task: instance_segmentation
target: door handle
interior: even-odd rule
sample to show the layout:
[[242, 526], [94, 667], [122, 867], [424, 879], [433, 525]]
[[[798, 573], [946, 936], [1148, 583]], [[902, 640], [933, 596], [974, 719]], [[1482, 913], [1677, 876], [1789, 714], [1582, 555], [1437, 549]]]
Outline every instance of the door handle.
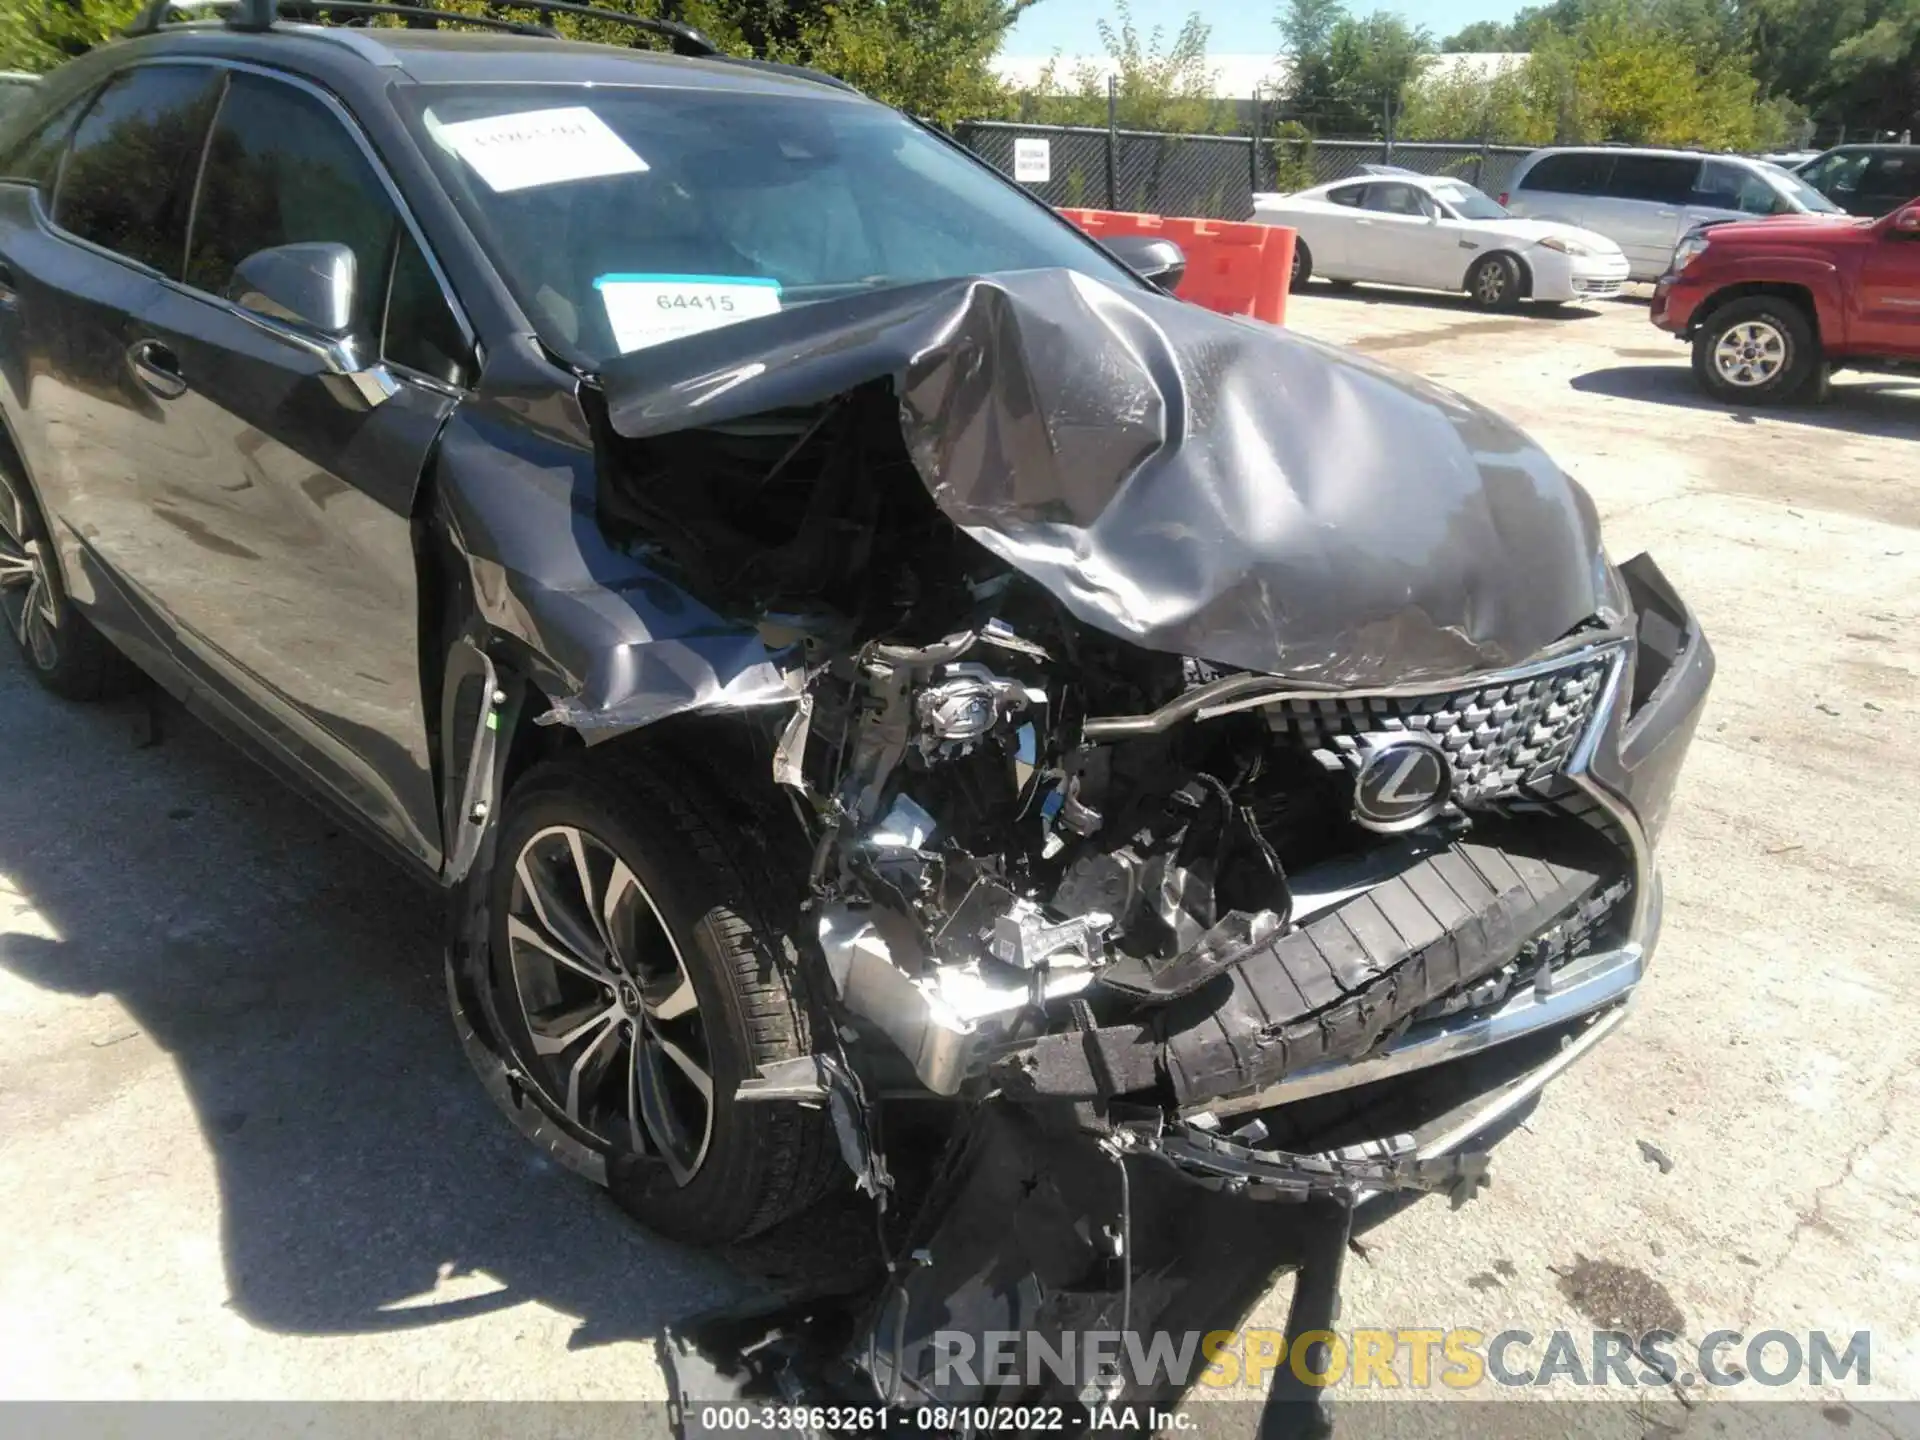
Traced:
[[170, 348], [157, 340], [146, 339], [137, 342], [128, 349], [127, 356], [129, 364], [135, 375], [146, 388], [162, 398], [173, 399], [186, 392], [187, 384], [177, 358]]
[[1661, 210], [1656, 213], [1661, 218], [1676, 218], [1677, 211], [1667, 210]]

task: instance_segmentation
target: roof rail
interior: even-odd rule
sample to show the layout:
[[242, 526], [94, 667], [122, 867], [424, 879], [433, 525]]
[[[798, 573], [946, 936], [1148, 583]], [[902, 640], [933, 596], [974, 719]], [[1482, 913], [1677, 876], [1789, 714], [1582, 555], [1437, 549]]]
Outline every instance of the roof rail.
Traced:
[[[422, 18], [437, 22], [443, 20], [489, 30], [556, 38], [558, 33], [548, 26], [440, 10], [427, 3], [410, 3], [406, 0], [325, 0], [323, 5], [304, 0], [293, 9], [318, 9], [350, 15], [391, 14], [405, 18]], [[244, 21], [243, 14], [251, 0], [153, 0], [122, 33], [129, 38], [158, 32], [172, 12], [194, 9], [223, 9], [236, 12], [226, 20], [230, 28], [250, 30], [256, 27]], [[298, 22], [302, 17], [297, 14], [284, 17]]]
[[[714, 57], [719, 49], [698, 29], [676, 22], [635, 15], [608, 7], [563, 0], [505, 0], [498, 8], [532, 10], [544, 16], [564, 14], [622, 25], [666, 38], [675, 54]], [[551, 28], [439, 9], [426, 0], [404, 4], [388, 4], [381, 0], [351, 0], [344, 4], [329, 0], [303, 0], [292, 8], [319, 12], [338, 11], [355, 14], [391, 13], [456, 23], [480, 23], [482, 27], [510, 29], [521, 33], [554, 34]], [[227, 24], [239, 30], [266, 31], [280, 16], [280, 0], [240, 0]], [[155, 0], [156, 5], [179, 0]]]
[[[325, 14], [382, 15], [449, 23], [520, 34], [558, 37], [551, 25], [511, 20], [492, 15], [475, 15], [439, 8], [426, 0], [286, 0], [287, 20], [317, 23]], [[629, 14], [612, 8], [566, 0], [499, 0], [497, 8], [505, 10], [532, 10], [543, 16], [563, 14], [618, 24], [666, 38], [675, 54], [713, 58], [721, 52], [699, 29], [676, 22]], [[156, 33], [173, 12], [197, 9], [225, 10], [228, 27], [251, 32], [267, 31], [281, 17], [281, 0], [152, 0], [123, 33], [130, 37]]]

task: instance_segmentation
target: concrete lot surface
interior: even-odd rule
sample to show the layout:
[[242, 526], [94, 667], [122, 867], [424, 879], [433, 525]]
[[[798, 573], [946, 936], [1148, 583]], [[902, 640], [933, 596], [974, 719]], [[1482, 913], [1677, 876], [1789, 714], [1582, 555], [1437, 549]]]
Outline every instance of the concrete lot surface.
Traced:
[[[1736, 415], [1697, 398], [1680, 347], [1653, 330], [1636, 302], [1546, 316], [1484, 317], [1457, 301], [1316, 290], [1293, 304], [1293, 327], [1442, 381], [1510, 415], [1594, 493], [1616, 558], [1650, 549], [1705, 623], [1721, 668], [1664, 844], [1667, 931], [1633, 1017], [1496, 1154], [1493, 1188], [1459, 1213], [1426, 1201], [1377, 1229], [1349, 1265], [1343, 1326], [1571, 1330], [1670, 1323], [1695, 1342], [1712, 1330], [1872, 1331], [1872, 1385], [1769, 1391], [1822, 1398], [1832, 1427], [1899, 1428], [1854, 1401], [1920, 1395], [1920, 899], [1920, 385], [1842, 376], [1830, 404], [1769, 415]], [[663, 1393], [652, 1341], [662, 1323], [756, 1284], [730, 1265], [639, 1233], [595, 1193], [536, 1159], [489, 1106], [454, 1042], [440, 989], [435, 902], [173, 709], [160, 748], [134, 748], [131, 709], [74, 709], [43, 695], [10, 652], [0, 659], [0, 1034], [0, 1397], [651, 1399]], [[1666, 1422], [1702, 1434], [1712, 1425], [1660, 1392]], [[1255, 1319], [1280, 1324], [1280, 1295]]]

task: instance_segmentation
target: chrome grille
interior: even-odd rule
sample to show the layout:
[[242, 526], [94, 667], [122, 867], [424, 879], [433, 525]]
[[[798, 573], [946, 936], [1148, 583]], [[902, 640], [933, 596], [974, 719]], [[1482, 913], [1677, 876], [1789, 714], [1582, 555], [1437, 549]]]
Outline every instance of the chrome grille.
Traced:
[[1332, 768], [1351, 765], [1359, 736], [1406, 731], [1425, 733], [1439, 741], [1450, 759], [1456, 800], [1464, 806], [1485, 806], [1546, 782], [1556, 775], [1585, 729], [1605, 681], [1607, 658], [1583, 654], [1560, 666], [1522, 678], [1426, 696], [1367, 696], [1291, 699], [1265, 708], [1269, 725], [1276, 733], [1293, 738]]

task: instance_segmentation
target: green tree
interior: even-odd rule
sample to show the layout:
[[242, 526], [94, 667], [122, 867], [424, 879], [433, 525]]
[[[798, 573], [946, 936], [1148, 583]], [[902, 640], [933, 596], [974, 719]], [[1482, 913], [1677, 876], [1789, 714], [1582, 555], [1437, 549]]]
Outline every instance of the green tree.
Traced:
[[1755, 72], [1767, 89], [1802, 104], [1821, 127], [1844, 127], [1852, 136], [1910, 130], [1920, 121], [1920, 4], [1915, 0], [1752, 0]]
[[1323, 134], [1378, 134], [1399, 114], [1408, 87], [1420, 76], [1434, 47], [1429, 33], [1386, 11], [1355, 18], [1331, 0], [1292, 0], [1276, 21], [1286, 47], [1287, 81], [1281, 98], [1283, 115]]
[[1108, 76], [1113, 76], [1117, 121], [1123, 128], [1184, 133], [1218, 133], [1231, 128], [1234, 118], [1233, 106], [1215, 95], [1215, 72], [1208, 62], [1209, 27], [1193, 12], [1170, 41], [1159, 27], [1143, 36], [1135, 24], [1127, 0], [1117, 0], [1115, 19], [1099, 21], [1098, 28], [1107, 63], [1082, 62], [1071, 77], [1062, 78], [1050, 62], [1023, 106], [1024, 117], [1045, 123], [1105, 125], [1108, 118]]
[[[1034, 0], [598, 0], [627, 13], [680, 20], [702, 28], [726, 52], [813, 66], [844, 77], [888, 104], [942, 121], [1003, 113], [1010, 102], [989, 66], [1009, 27]], [[142, 0], [0, 0], [0, 67], [42, 71], [121, 32], [140, 10]], [[634, 41], [631, 29], [563, 15], [551, 21], [563, 34], [623, 44]], [[512, 0], [436, 0], [448, 10], [513, 17]], [[399, 24], [399, 20], [381, 16], [371, 24]]]
[[1462, 68], [1442, 70], [1423, 79], [1409, 90], [1397, 134], [1404, 139], [1452, 141], [1482, 139], [1495, 143], [1539, 145], [1553, 141], [1556, 129], [1553, 108], [1538, 104], [1527, 68], [1523, 64], [1486, 74]]
[[1454, 76], [1417, 88], [1410, 101], [1410, 133], [1429, 135], [1464, 116], [1483, 116], [1487, 138], [1521, 143], [1610, 141], [1742, 149], [1788, 140], [1799, 116], [1792, 102], [1765, 98], [1753, 72], [1746, 16], [1731, 0], [1555, 0], [1554, 4], [1521, 11], [1504, 33], [1466, 35], [1476, 45], [1499, 39], [1528, 55], [1519, 73], [1475, 81]]
[[1499, 21], [1477, 21], [1464, 27], [1443, 42], [1442, 49], [1450, 53], [1498, 53], [1511, 51], [1514, 47], [1511, 26]]
[[1292, 57], [1325, 55], [1329, 49], [1334, 28], [1346, 13], [1342, 0], [1289, 0], [1287, 7], [1276, 21], [1282, 37], [1283, 52]]

